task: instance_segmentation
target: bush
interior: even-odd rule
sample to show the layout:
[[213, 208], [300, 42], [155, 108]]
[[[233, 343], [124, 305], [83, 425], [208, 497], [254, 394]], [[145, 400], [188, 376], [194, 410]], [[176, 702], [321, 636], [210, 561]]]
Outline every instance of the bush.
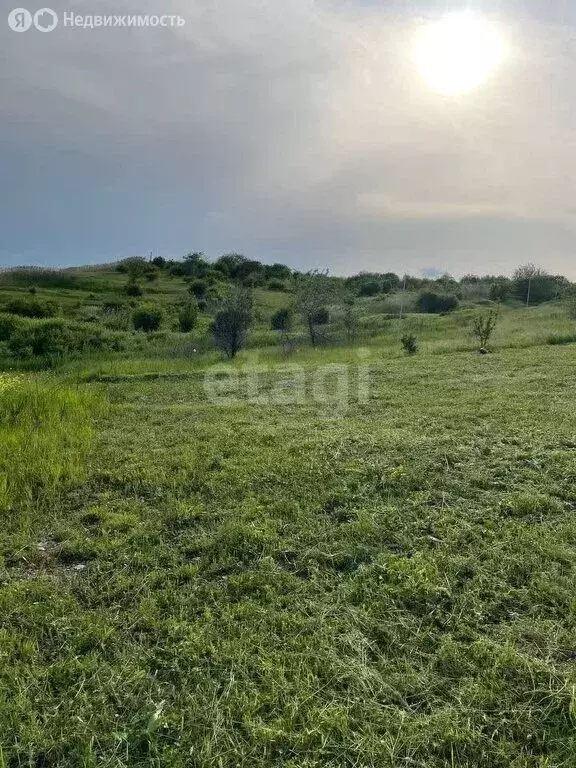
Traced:
[[473, 323], [472, 332], [477, 339], [481, 350], [485, 350], [496, 327], [498, 320], [497, 312], [491, 311], [489, 313], [480, 315], [475, 318]]
[[288, 332], [292, 326], [292, 314], [290, 310], [286, 308], [277, 311], [273, 316], [271, 320], [271, 330]]
[[0, 313], [0, 342], [9, 340], [19, 327], [19, 321], [12, 315]]
[[195, 279], [190, 282], [189, 286], [189, 290], [195, 297], [198, 300], [205, 298], [208, 290], [208, 285], [206, 281], [201, 279]]
[[53, 302], [42, 302], [34, 299], [20, 298], [11, 301], [3, 308], [5, 312], [12, 314], [30, 318], [35, 318], [39, 319], [53, 317], [59, 313], [59, 306]]
[[215, 345], [223, 350], [229, 358], [233, 359], [245, 343], [247, 334], [252, 322], [253, 302], [251, 292], [245, 289], [234, 288], [215, 318], [212, 328]]
[[139, 284], [135, 281], [129, 281], [125, 287], [124, 290], [126, 294], [131, 297], [140, 297], [143, 295], [143, 291]]
[[9, 351], [14, 357], [22, 359], [34, 356], [55, 360], [89, 351], [108, 349], [115, 350], [120, 348], [119, 338], [99, 328], [85, 324], [70, 322], [60, 319], [22, 321], [7, 342]]
[[179, 323], [179, 328], [182, 333], [188, 333], [192, 331], [196, 325], [198, 316], [198, 306], [196, 302], [192, 301], [188, 302], [181, 308], [178, 319]]
[[314, 325], [327, 325], [330, 321], [330, 315], [329, 310], [325, 307], [321, 307], [315, 311], [313, 316], [312, 321]]
[[374, 280], [370, 280], [363, 283], [359, 286], [358, 292], [358, 296], [363, 297], [372, 297], [378, 295], [381, 291], [381, 285], [378, 281]]
[[456, 309], [459, 305], [459, 301], [456, 296], [449, 294], [441, 294], [431, 291], [425, 291], [419, 295], [416, 304], [417, 312], [436, 314], [448, 313]]
[[162, 324], [163, 318], [162, 309], [148, 307], [150, 308], [142, 308], [136, 311], [133, 316], [133, 325], [136, 330], [140, 330], [149, 333], [154, 332], [159, 330]]
[[412, 334], [406, 334], [402, 336], [401, 341], [402, 346], [405, 353], [411, 355], [416, 354], [418, 349], [417, 345], [417, 341], [416, 337]]

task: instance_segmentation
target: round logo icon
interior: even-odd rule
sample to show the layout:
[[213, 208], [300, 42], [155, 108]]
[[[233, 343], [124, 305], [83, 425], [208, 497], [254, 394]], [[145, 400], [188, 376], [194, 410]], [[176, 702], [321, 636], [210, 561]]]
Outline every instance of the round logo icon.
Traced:
[[8, 16], [8, 24], [11, 30], [17, 32], [25, 32], [31, 27], [33, 19], [31, 13], [27, 10], [23, 8], [16, 8], [11, 11]]
[[49, 8], [42, 8], [35, 13], [33, 21], [36, 28], [41, 32], [50, 32], [54, 30], [58, 23], [58, 17], [55, 11]]

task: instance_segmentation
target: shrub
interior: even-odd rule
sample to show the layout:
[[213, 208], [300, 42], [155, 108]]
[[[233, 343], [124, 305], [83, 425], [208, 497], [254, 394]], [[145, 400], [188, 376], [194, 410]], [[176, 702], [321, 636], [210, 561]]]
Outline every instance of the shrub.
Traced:
[[11, 300], [4, 308], [4, 312], [30, 318], [47, 318], [56, 316], [59, 312], [59, 306], [53, 302], [42, 302], [34, 299], [22, 298]]
[[70, 322], [62, 319], [37, 320], [23, 321], [11, 336], [7, 343], [10, 352], [15, 358], [43, 357], [49, 360], [55, 360], [87, 351], [119, 348], [119, 338], [99, 328], [87, 324]]
[[358, 292], [358, 296], [363, 297], [372, 297], [378, 295], [381, 291], [381, 285], [378, 281], [374, 280], [370, 280], [360, 284]]
[[134, 297], [139, 297], [143, 295], [143, 291], [139, 284], [135, 280], [130, 280], [126, 285], [124, 289], [127, 296]]
[[512, 287], [510, 281], [500, 281], [493, 284], [490, 288], [489, 297], [492, 301], [499, 302], [503, 302], [507, 300], [510, 296], [512, 291]]
[[198, 316], [198, 307], [197, 303], [193, 301], [190, 301], [183, 305], [179, 313], [178, 322], [179, 320], [179, 328], [182, 333], [188, 333], [192, 331], [196, 324]]
[[487, 345], [496, 327], [498, 318], [497, 313], [493, 311], [486, 314], [479, 315], [475, 318], [472, 329], [473, 335], [477, 338], [480, 348], [484, 349]]
[[16, 331], [19, 326], [19, 321], [12, 315], [0, 313], [0, 342], [9, 340]]
[[245, 343], [247, 333], [252, 321], [253, 300], [250, 291], [240, 288], [235, 288], [223, 304], [222, 308], [217, 314], [213, 324], [212, 329], [216, 346], [223, 350], [229, 358], [233, 359]]
[[459, 304], [458, 298], [451, 294], [439, 294], [433, 291], [425, 291], [419, 295], [416, 304], [417, 312], [436, 314], [440, 314], [450, 312], [456, 309]]
[[418, 350], [416, 337], [412, 334], [406, 334], [402, 336], [401, 341], [402, 346], [405, 353], [411, 355], [416, 354]]
[[312, 317], [312, 321], [314, 325], [327, 325], [330, 321], [330, 315], [329, 310], [325, 307], [319, 307], [315, 312]]
[[292, 314], [288, 307], [277, 311], [273, 316], [271, 320], [271, 326], [272, 330], [288, 332], [287, 331], [291, 330], [292, 324]]
[[163, 316], [162, 309], [149, 307], [145, 308], [143, 307], [136, 311], [133, 316], [133, 325], [136, 330], [140, 330], [149, 333], [154, 332], [159, 330], [162, 324]]
[[189, 286], [189, 290], [195, 297], [198, 300], [205, 298], [208, 290], [208, 285], [205, 280], [199, 279], [195, 279], [190, 282]]

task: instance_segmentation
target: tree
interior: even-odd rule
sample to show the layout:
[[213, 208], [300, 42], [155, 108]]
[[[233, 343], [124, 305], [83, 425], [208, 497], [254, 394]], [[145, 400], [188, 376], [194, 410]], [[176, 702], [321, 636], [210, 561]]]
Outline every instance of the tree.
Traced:
[[145, 274], [150, 271], [150, 263], [142, 257], [129, 257], [118, 264], [117, 271], [129, 275], [131, 281], [135, 281], [139, 278], [144, 277]]
[[490, 311], [490, 312], [478, 315], [474, 321], [472, 329], [473, 335], [477, 338], [480, 349], [485, 349], [496, 327], [498, 319], [498, 314], [494, 311]]
[[459, 304], [458, 298], [452, 295], [438, 294], [433, 291], [424, 291], [419, 296], [417, 300], [417, 309], [419, 312], [426, 313], [438, 314], [450, 312], [457, 308]]
[[230, 359], [234, 358], [245, 342], [252, 320], [253, 301], [251, 292], [247, 289], [235, 286], [222, 304], [215, 318], [212, 329], [216, 346], [223, 350]]
[[242, 266], [248, 262], [247, 258], [241, 254], [232, 253], [222, 255], [214, 264], [214, 268], [219, 271], [227, 277], [234, 280]]
[[500, 302], [504, 302], [510, 295], [512, 288], [509, 280], [502, 279], [492, 284], [490, 288], [489, 298], [493, 301]]
[[358, 296], [363, 297], [371, 297], [375, 296], [379, 294], [381, 290], [381, 283], [377, 280], [368, 280], [360, 284], [358, 291]]
[[553, 276], [549, 274], [543, 269], [532, 264], [528, 264], [520, 267], [514, 272], [513, 279], [513, 287], [515, 296], [527, 305], [534, 304], [539, 304], [553, 299], [557, 297], [567, 284], [565, 278]]
[[336, 291], [330, 279], [326, 273], [314, 271], [299, 276], [296, 283], [296, 306], [308, 331], [312, 346], [316, 346], [318, 342], [318, 336], [316, 327], [323, 311], [327, 311], [325, 306], [334, 300]]
[[286, 280], [290, 278], [292, 274], [290, 268], [282, 264], [276, 263], [271, 265], [264, 265], [264, 273], [267, 280], [275, 279], [282, 280]]

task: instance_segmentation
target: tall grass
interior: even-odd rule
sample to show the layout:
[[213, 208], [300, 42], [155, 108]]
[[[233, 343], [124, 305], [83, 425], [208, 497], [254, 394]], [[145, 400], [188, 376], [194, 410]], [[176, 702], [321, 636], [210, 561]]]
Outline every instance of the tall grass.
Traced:
[[0, 512], [4, 512], [19, 504], [24, 504], [40, 496], [51, 496], [61, 487], [82, 477], [84, 460], [90, 442], [92, 417], [101, 402], [93, 393], [81, 392], [11, 374], [0, 374]]

